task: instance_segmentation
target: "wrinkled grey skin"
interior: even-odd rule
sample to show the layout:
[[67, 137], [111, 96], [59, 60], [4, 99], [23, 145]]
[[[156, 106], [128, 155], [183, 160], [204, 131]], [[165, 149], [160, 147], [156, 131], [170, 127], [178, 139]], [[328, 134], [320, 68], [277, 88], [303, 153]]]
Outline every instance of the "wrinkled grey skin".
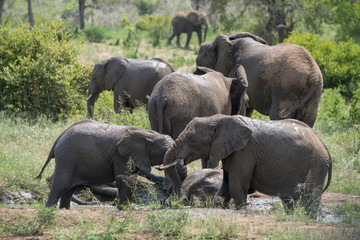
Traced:
[[178, 11], [174, 17], [173, 16], [172, 23], [173, 33], [168, 40], [168, 44], [171, 44], [172, 39], [176, 36], [177, 38], [177, 45], [180, 46], [180, 37], [181, 33], [186, 33], [187, 35], [187, 40], [185, 46], [185, 48], [189, 48], [189, 45], [191, 38], [193, 32], [196, 32], [198, 36], [199, 44], [199, 46], [202, 42], [202, 26], [204, 26], [204, 37], [203, 41], [205, 42], [208, 28], [208, 19], [206, 13], [202, 12], [191, 12], [187, 14], [187, 13], [180, 11], [179, 12]]
[[[166, 165], [171, 163], [178, 159], [182, 159], [186, 165], [197, 159], [208, 157], [210, 162], [222, 160], [224, 175], [222, 186], [217, 195], [223, 198], [226, 206], [230, 199], [233, 199], [237, 207], [245, 206], [247, 199], [247, 194], [250, 188], [261, 193], [280, 197], [286, 207], [292, 208], [292, 200], [297, 200], [301, 198], [307, 210], [317, 209], [323, 192], [327, 189], [331, 181], [332, 163], [329, 151], [318, 135], [309, 126], [299, 121], [293, 120], [266, 121], [240, 116], [215, 115], [210, 117], [194, 118], [176, 140], [174, 144], [169, 148], [164, 157], [165, 170], [172, 181], [175, 192], [179, 193], [181, 184], [176, 176], [172, 175], [172, 172], [167, 172]], [[328, 173], [328, 182], [323, 190], [323, 186]]]
[[92, 78], [88, 88], [87, 107], [88, 114], [91, 118], [93, 116], [94, 106], [100, 93], [106, 90], [114, 90], [114, 109], [116, 113], [123, 107], [132, 109], [140, 104], [147, 104], [147, 99], [156, 83], [166, 75], [174, 71], [171, 65], [164, 61], [158, 58], [147, 60], [130, 59], [119, 56], [110, 58], [95, 64], [92, 74]]
[[51, 190], [47, 201], [46, 206], [55, 206], [60, 198], [60, 208], [70, 208], [70, 200], [77, 187], [84, 186], [90, 186], [104, 184], [116, 181], [116, 187], [118, 188], [119, 208], [126, 201], [130, 200], [133, 195], [131, 188], [131, 182], [128, 181], [133, 172], [130, 157], [136, 170], [137, 169], [150, 179], [154, 181], [164, 181], [157, 176], [151, 174], [151, 166], [161, 164], [165, 152], [173, 142], [170, 137], [150, 130], [144, 130], [137, 127], [112, 125], [102, 123], [90, 120], [85, 120], [74, 124], [62, 133], [56, 140], [52, 147], [47, 160], [38, 177], [40, 178], [45, 168], [53, 157], [55, 160], [55, 169], [51, 183]]
[[222, 184], [223, 178], [223, 169], [211, 169], [208, 168], [199, 170], [193, 172], [186, 177], [182, 183], [181, 188], [181, 199], [189, 201], [193, 203], [196, 201], [200, 201], [203, 202], [213, 198], [219, 190]]
[[[169, 135], [175, 140], [190, 121], [195, 117], [210, 116], [216, 114], [238, 114], [239, 111], [244, 115], [247, 103], [245, 97], [247, 84], [246, 75], [241, 65], [237, 70], [237, 78], [226, 78], [220, 73], [206, 68], [198, 67], [195, 71], [196, 74], [185, 71], [179, 71], [169, 74], [158, 83], [154, 88], [152, 93], [149, 98], [148, 111], [151, 128], [157, 132]], [[213, 168], [217, 166], [209, 165], [203, 160], [203, 167]]]
[[262, 38], [246, 32], [242, 32], [230, 36], [220, 35], [212, 42], [203, 43], [200, 48], [196, 61], [196, 65], [207, 67], [220, 72], [229, 77], [233, 77], [237, 65], [240, 64], [245, 68], [248, 80], [248, 85], [247, 94], [249, 98], [249, 107], [247, 111], [247, 116], [251, 116], [254, 108], [262, 114], [267, 115], [273, 120], [292, 118], [297, 119], [313, 127], [316, 118], [323, 85], [323, 80], [321, 72], [317, 64], [308, 51], [301, 47], [293, 44], [281, 44], [274, 46], [268, 46]]

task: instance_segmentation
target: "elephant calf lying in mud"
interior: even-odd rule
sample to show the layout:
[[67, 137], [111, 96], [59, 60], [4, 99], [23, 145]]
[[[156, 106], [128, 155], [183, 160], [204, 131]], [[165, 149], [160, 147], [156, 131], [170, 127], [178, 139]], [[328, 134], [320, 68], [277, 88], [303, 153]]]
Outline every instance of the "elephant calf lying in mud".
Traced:
[[201, 169], [191, 173], [186, 177], [182, 183], [181, 188], [181, 195], [180, 199], [185, 201], [189, 201], [194, 204], [196, 201], [205, 202], [212, 199], [216, 194], [219, 190], [222, 184], [223, 176], [223, 170], [218, 168], [214, 169], [207, 168]]
[[[45, 168], [53, 157], [55, 160], [55, 169], [51, 183], [51, 190], [45, 206], [55, 206], [60, 198], [60, 208], [70, 208], [70, 200], [74, 192], [78, 187], [104, 184], [116, 181], [116, 185], [118, 189], [118, 207], [132, 198], [133, 194], [131, 189], [132, 181], [132, 165], [130, 159], [131, 158], [134, 166], [143, 174], [154, 181], [158, 181], [159, 177], [151, 174], [151, 166], [161, 164], [165, 153], [173, 141], [171, 137], [149, 130], [144, 130], [137, 127], [112, 125], [102, 123], [90, 120], [85, 120], [74, 124], [62, 133], [56, 140], [52, 147], [47, 160], [37, 178], [40, 178]], [[186, 173], [186, 168], [180, 165], [179, 173]]]
[[[226, 116], [221, 114], [209, 117], [194, 118], [186, 127], [166, 153], [164, 157], [164, 166], [159, 169], [164, 169], [171, 180], [176, 193], [180, 193], [181, 180], [175, 170], [174, 166], [183, 159], [185, 166], [195, 160], [208, 157], [210, 162], [222, 160], [224, 176], [221, 188], [217, 195], [224, 198], [225, 207], [232, 198], [236, 206], [240, 207], [246, 204], [249, 189], [266, 194], [280, 197], [287, 209], [293, 209], [293, 201], [300, 200], [309, 213], [316, 213], [322, 194], [330, 185], [332, 170], [332, 161], [329, 151], [318, 135], [308, 126], [300, 121], [294, 120], [265, 121], [241, 116]], [[324, 189], [323, 187], [327, 174], [328, 180]]]

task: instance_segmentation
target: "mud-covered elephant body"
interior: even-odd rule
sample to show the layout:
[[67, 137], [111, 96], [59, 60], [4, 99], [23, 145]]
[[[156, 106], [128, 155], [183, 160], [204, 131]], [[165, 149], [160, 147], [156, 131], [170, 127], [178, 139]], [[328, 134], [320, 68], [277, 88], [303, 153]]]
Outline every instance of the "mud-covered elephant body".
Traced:
[[[202, 12], [193, 12], [187, 13], [180, 11], [175, 14], [172, 20], [172, 24], [173, 32], [171, 36], [168, 40], [168, 44], [170, 44], [172, 40], [176, 35], [177, 39], [177, 45], [180, 46], [180, 37], [181, 33], [186, 33], [187, 35], [187, 40], [184, 48], [188, 48], [191, 38], [193, 32], [196, 32], [198, 36], [199, 44], [199, 45], [204, 41], [206, 40], [206, 36], [208, 27], [208, 19], [206, 13]], [[204, 39], [202, 39], [202, 26], [204, 26]]]
[[50, 151], [49, 156], [38, 177], [40, 178], [45, 168], [52, 158], [55, 158], [55, 170], [52, 178], [50, 194], [46, 206], [55, 206], [61, 197], [60, 208], [69, 208], [72, 195], [77, 188], [83, 186], [90, 186], [110, 183], [116, 180], [116, 185], [118, 189], [119, 206], [132, 198], [131, 181], [132, 173], [137, 170], [153, 181], [161, 181], [162, 177], [156, 176], [151, 173], [151, 166], [161, 164], [164, 154], [173, 141], [169, 136], [157, 133], [151, 130], [144, 130], [137, 127], [127, 126], [111, 125], [89, 120], [85, 120], [74, 124], [66, 130], [58, 137]]
[[[156, 85], [149, 99], [148, 111], [151, 128], [157, 132], [169, 135], [174, 139], [179, 135], [190, 121], [195, 117], [210, 116], [216, 114], [237, 114], [240, 109], [245, 112], [246, 101], [244, 97], [247, 84], [246, 75], [240, 65], [238, 71], [238, 77], [234, 78], [229, 78], [225, 77], [220, 73], [209, 69], [198, 67], [195, 73], [184, 71], [180, 71], [169, 74]], [[207, 166], [210, 167], [217, 167], [215, 166]]]
[[181, 200], [189, 201], [192, 203], [196, 203], [196, 201], [205, 202], [212, 199], [220, 189], [222, 184], [223, 176], [223, 169], [214, 169], [204, 168], [206, 169], [201, 169], [191, 173], [186, 177], [182, 183], [181, 188]]
[[[199, 158], [208, 157], [210, 162], [222, 160], [224, 175], [222, 186], [217, 195], [225, 198], [225, 205], [232, 199], [238, 207], [245, 205], [249, 188], [268, 195], [279, 196], [285, 205], [291, 209], [292, 201], [301, 199], [308, 210], [317, 209], [323, 192], [327, 189], [331, 181], [332, 163], [329, 151], [318, 135], [309, 126], [299, 121], [293, 120], [266, 121], [240, 116], [232, 116], [216, 115], [210, 117], [194, 118], [179, 136], [165, 154], [164, 159], [165, 170], [172, 181], [176, 192], [180, 191], [181, 182], [177, 176], [172, 175], [172, 171], [169, 171], [178, 160], [183, 160], [185, 165]], [[328, 173], [328, 180], [324, 189], [324, 182]]]
[[112, 57], [96, 64], [94, 67], [92, 74], [92, 78], [88, 88], [87, 108], [89, 116], [93, 116], [94, 105], [100, 93], [105, 90], [114, 90], [114, 110], [117, 112], [123, 107], [132, 109], [140, 104], [146, 105], [148, 101], [147, 98], [151, 93], [154, 85], [166, 75], [174, 71], [171, 65], [164, 61], [158, 58], [147, 60], [131, 59], [119, 56], [120, 57]]
[[245, 68], [248, 80], [248, 85], [247, 94], [249, 98], [249, 108], [247, 112], [247, 116], [251, 116], [253, 109], [265, 115], [269, 115], [271, 120], [285, 119], [290, 118], [297, 119], [313, 127], [316, 118], [323, 85], [323, 80], [321, 72], [317, 64], [308, 51], [302, 47], [292, 44], [281, 44], [274, 46], [268, 46], [262, 38], [249, 33], [244, 32], [235, 34], [230, 36], [220, 35], [212, 42], [203, 43], [201, 47], [196, 61], [197, 65], [207, 67], [223, 73], [226, 76], [233, 77], [237, 65], [240, 64]]

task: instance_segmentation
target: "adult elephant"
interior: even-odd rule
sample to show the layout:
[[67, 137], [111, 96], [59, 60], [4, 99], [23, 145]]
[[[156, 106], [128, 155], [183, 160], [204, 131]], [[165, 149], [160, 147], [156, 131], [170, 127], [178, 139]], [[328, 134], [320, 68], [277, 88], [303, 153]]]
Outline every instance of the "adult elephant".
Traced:
[[[154, 88], [152, 93], [149, 98], [148, 111], [151, 128], [157, 132], [169, 135], [174, 139], [179, 135], [190, 121], [195, 117], [209, 116], [220, 113], [225, 114], [236, 114], [240, 111], [245, 112], [246, 106], [245, 94], [247, 85], [246, 75], [242, 66], [237, 67], [237, 77], [233, 78], [226, 78], [223, 74], [207, 68], [199, 67], [193, 73], [186, 71], [178, 71], [170, 74], [163, 78]], [[217, 165], [208, 165], [204, 160], [201, 166], [212, 168]]]
[[[133, 186], [134, 177], [133, 173], [137, 170], [153, 181], [163, 181], [164, 179], [151, 173], [151, 166], [161, 164], [163, 159], [164, 154], [173, 141], [169, 136], [161, 134], [151, 130], [146, 130], [131, 126], [110, 125], [90, 120], [85, 120], [74, 124], [62, 133], [56, 140], [52, 147], [47, 160], [37, 178], [41, 178], [42, 173], [52, 158], [55, 158], [55, 170], [51, 182], [51, 190], [45, 206], [55, 206], [60, 198], [60, 208], [70, 208], [70, 200], [74, 192], [78, 187], [104, 184], [116, 181], [116, 186], [118, 189], [119, 207], [127, 201], [132, 199], [133, 193], [131, 186]], [[182, 165], [179, 169], [186, 173], [186, 168]]]
[[[310, 213], [318, 207], [322, 194], [330, 184], [332, 172], [332, 161], [329, 151], [318, 135], [307, 125], [297, 120], [292, 119], [273, 121], [266, 121], [240, 116], [227, 116], [221, 114], [209, 117], [194, 118], [176, 140], [174, 144], [169, 148], [164, 157], [164, 166], [160, 169], [164, 169], [173, 182], [175, 192], [179, 192], [181, 184], [178, 178], [171, 170], [178, 161], [183, 161], [186, 165], [197, 159], [208, 157], [210, 162], [216, 162], [222, 160], [224, 174], [222, 186], [217, 195], [225, 198], [225, 206], [232, 197], [237, 207], [245, 206], [249, 189], [251, 188], [265, 194], [280, 197], [287, 209], [292, 209], [293, 201], [301, 200], [305, 207]], [[323, 187], [327, 174], [328, 180], [324, 189]]]
[[122, 106], [132, 109], [139, 104], [147, 104], [147, 97], [151, 94], [152, 90], [156, 83], [166, 75], [174, 71], [173, 67], [162, 59], [156, 58], [148, 60], [129, 59], [128, 58], [120, 56], [116, 57], [112, 57], [100, 62], [95, 65], [92, 74], [92, 78], [88, 88], [87, 107], [89, 117], [93, 117], [94, 105], [100, 93], [105, 90], [114, 90], [114, 108], [115, 112], [118, 112]]
[[292, 44], [281, 44], [274, 46], [267, 46], [265, 41], [261, 38], [250, 33], [242, 32], [230, 36], [220, 35], [212, 42], [203, 43], [200, 48], [196, 61], [196, 65], [207, 67], [220, 72], [229, 77], [233, 77], [235, 72], [236, 66], [240, 63], [245, 69], [248, 80], [248, 87], [247, 92], [249, 99], [249, 107], [246, 115], [250, 117], [254, 108], [262, 114], [270, 116], [270, 119], [274, 120], [290, 118], [297, 119], [313, 127], [316, 118], [323, 85], [323, 80], [321, 72], [317, 64], [307, 50], [299, 46]]
[[185, 46], [185, 48], [189, 48], [189, 45], [191, 38], [193, 32], [196, 32], [198, 36], [199, 44], [199, 46], [202, 42], [202, 26], [204, 26], [204, 37], [203, 41], [205, 42], [208, 28], [208, 19], [206, 13], [202, 12], [191, 12], [187, 14], [187, 13], [180, 11], [175, 14], [172, 20], [172, 24], [173, 32], [171, 36], [168, 40], [168, 44], [171, 44], [172, 39], [176, 36], [177, 38], [177, 45], [180, 46], [180, 37], [181, 33], [186, 33], [187, 35], [187, 40]]

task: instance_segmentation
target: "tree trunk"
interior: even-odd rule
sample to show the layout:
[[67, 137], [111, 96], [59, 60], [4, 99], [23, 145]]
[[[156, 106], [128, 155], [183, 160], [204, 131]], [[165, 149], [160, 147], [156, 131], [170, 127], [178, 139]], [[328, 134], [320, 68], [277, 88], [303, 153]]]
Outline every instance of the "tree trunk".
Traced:
[[0, 0], [0, 25], [2, 22], [2, 16], [3, 8], [5, 1], [6, 0]]
[[79, 11], [80, 25], [80, 29], [84, 29], [85, 25], [84, 17], [85, 9], [85, 1], [87, 0], [79, 0]]
[[29, 22], [32, 28], [33, 26], [34, 28], [35, 22], [34, 24], [34, 19], [32, 9], [32, 0], [27, 0], [28, 2], [28, 12]]

